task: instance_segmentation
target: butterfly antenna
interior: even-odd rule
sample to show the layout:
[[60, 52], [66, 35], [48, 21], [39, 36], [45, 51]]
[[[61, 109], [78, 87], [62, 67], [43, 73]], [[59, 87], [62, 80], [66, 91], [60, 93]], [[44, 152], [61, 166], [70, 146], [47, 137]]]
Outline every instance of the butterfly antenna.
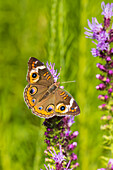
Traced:
[[63, 83], [68, 83], [77, 82], [74, 80], [72, 81], [60, 82]]
[[[65, 83], [71, 83], [75, 82], [73, 83], [77, 82], [74, 80], [72, 81], [60, 82], [64, 84]], [[62, 67], [60, 65], [60, 74], [61, 72]]]

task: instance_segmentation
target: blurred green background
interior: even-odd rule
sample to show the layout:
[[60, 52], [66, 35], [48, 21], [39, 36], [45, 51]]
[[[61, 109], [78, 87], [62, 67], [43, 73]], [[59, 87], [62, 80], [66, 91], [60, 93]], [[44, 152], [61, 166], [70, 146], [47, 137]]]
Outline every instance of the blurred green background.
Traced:
[[[100, 157], [102, 154], [101, 148], [102, 140], [102, 133], [100, 130], [101, 123], [100, 118], [102, 114], [98, 109], [98, 105], [101, 103], [97, 98], [99, 93], [95, 87], [100, 82], [94, 77], [100, 71], [96, 68], [96, 64], [100, 59], [92, 57], [90, 51], [95, 45], [91, 43], [91, 40], [85, 38], [84, 31], [84, 27], [87, 27], [87, 18], [91, 21], [91, 17], [97, 17], [99, 22], [103, 22], [103, 16], [101, 16], [101, 0], [75, 0], [77, 1], [67, 0], [22, 0], [19, 1], [15, 0], [1, 0], [0, 3], [0, 170], [40, 170], [40, 168], [44, 168], [44, 150], [46, 149], [46, 145], [44, 142], [44, 128], [42, 124], [44, 120], [32, 114], [24, 102], [23, 95], [24, 88], [27, 84], [26, 78], [27, 70], [27, 62], [31, 56], [35, 57], [45, 63], [47, 61], [55, 62], [56, 69], [61, 70], [60, 82], [72, 80], [76, 80], [76, 83], [62, 84], [75, 98], [81, 109], [81, 114], [75, 118], [75, 123], [71, 129], [79, 131], [79, 135], [76, 140], [78, 145], [74, 152], [78, 155], [78, 161], [80, 164], [79, 170], [95, 170], [103, 166]], [[106, 4], [109, 0], [105, 0]]]

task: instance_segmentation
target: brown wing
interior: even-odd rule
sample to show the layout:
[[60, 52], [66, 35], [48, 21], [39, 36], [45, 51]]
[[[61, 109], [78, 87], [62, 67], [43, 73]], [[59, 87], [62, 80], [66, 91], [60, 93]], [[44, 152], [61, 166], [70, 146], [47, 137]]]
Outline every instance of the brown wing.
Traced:
[[59, 116], [66, 115], [72, 115], [74, 116], [80, 114], [80, 109], [74, 98], [66, 91], [62, 89], [58, 88], [58, 90], [56, 90], [55, 95], [55, 114]]
[[51, 74], [44, 64], [37, 59], [33, 57], [32, 56], [29, 60], [28, 65], [28, 69], [27, 80], [29, 84], [30, 85], [27, 85], [24, 91], [24, 97], [25, 101], [29, 108], [31, 108], [33, 113], [40, 117], [47, 118], [53, 117], [55, 115], [61, 116], [64, 115], [76, 115], [80, 113], [80, 111], [79, 107], [72, 96], [67, 92], [66, 91], [59, 88], [55, 88], [55, 89], [52, 87], [59, 87], [55, 85], [51, 86], [54, 82], [54, 80]]
[[42, 62], [41, 62], [37, 59], [33, 57], [31, 57], [28, 62], [28, 68], [27, 79], [28, 83], [33, 84], [37, 84], [37, 83], [41, 85], [49, 86], [54, 83], [54, 81], [53, 77], [50, 72]]
[[33, 85], [27, 85], [24, 91], [24, 98], [26, 103], [28, 107], [28, 108], [32, 109], [33, 114], [34, 114], [40, 117], [47, 118], [53, 117], [55, 113], [54, 112], [55, 104], [54, 106], [55, 101], [55, 97], [54, 93], [49, 93], [48, 91], [48, 87], [46, 86], [41, 85], [37, 85], [31, 84]]
[[34, 107], [36, 103], [40, 101], [40, 100], [46, 92], [48, 88], [47, 86], [39, 85], [32, 85], [34, 84], [30, 85], [30, 84], [26, 86], [24, 90], [24, 99], [28, 107], [30, 108]]
[[[54, 109], [55, 111], [55, 104], [54, 106], [55, 99], [55, 95], [52, 93], [51, 93], [48, 95], [40, 101], [36, 103], [36, 104], [32, 109], [33, 114], [34, 114], [40, 117], [47, 118], [53, 117], [55, 114]], [[46, 93], [47, 95], [47, 92]]]
[[[49, 107], [48, 113], [45, 111], [48, 109], [47, 106], [54, 102], [54, 95], [52, 94], [51, 93], [48, 97], [48, 90], [49, 86], [51, 86], [54, 82], [53, 76], [52, 76], [50, 72], [42, 62], [41, 62], [37, 59], [33, 57], [31, 57], [28, 62], [28, 67], [27, 80], [29, 84], [29, 85], [26, 86], [24, 92], [24, 98], [27, 105], [31, 110], [32, 108], [32, 112], [37, 115], [41, 117], [51, 117], [55, 114], [53, 112]], [[54, 105], [52, 104], [53, 105], [50, 107], [54, 108]], [[41, 108], [42, 106], [43, 110], [42, 112]]]
[[46, 92], [42, 99], [40, 100], [42, 101], [37, 102], [33, 108], [32, 106], [32, 112], [36, 115], [40, 117], [47, 118], [53, 117], [54, 115], [63, 116], [68, 115], [72, 115], [74, 116], [79, 114], [80, 113], [80, 109], [78, 105], [72, 96], [66, 91], [59, 88], [57, 89], [55, 90], [57, 91], [52, 91], [54, 92], [48, 94], [47, 90]]

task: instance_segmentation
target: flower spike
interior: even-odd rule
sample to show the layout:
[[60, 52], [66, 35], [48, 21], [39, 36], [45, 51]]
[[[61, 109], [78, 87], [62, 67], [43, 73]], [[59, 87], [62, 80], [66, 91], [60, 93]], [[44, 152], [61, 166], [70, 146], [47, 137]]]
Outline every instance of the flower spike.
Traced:
[[[103, 114], [101, 120], [104, 121], [102, 127], [101, 125], [101, 130], [104, 130], [105, 134], [104, 136], [103, 134], [104, 142], [103, 147], [104, 151], [107, 150], [109, 154], [107, 155], [106, 156], [107, 152], [103, 152], [104, 154], [103, 156], [105, 160], [108, 160], [109, 155], [113, 153], [113, 146], [112, 148], [113, 142], [113, 132], [113, 50], [111, 42], [113, 42], [113, 24], [111, 23], [113, 15], [113, 3], [107, 3], [106, 6], [104, 2], [102, 2], [101, 5], [102, 11], [102, 15], [104, 15], [104, 23], [100, 25], [96, 18], [92, 18], [92, 24], [88, 19], [88, 25], [90, 29], [85, 28], [86, 32], [84, 33], [88, 36], [85, 38], [89, 38], [93, 40], [92, 42], [94, 43], [96, 47], [94, 48], [92, 48], [91, 52], [94, 57], [99, 57], [103, 63], [104, 64], [97, 63], [96, 65], [99, 69], [101, 73], [96, 75], [96, 78], [100, 80], [101, 82], [100, 84], [96, 86], [96, 89], [100, 91], [101, 93], [98, 97], [103, 103], [97, 107], [103, 112]], [[105, 168], [97, 169], [100, 170], [113, 170], [113, 159], [109, 159], [109, 161], [107, 167]]]

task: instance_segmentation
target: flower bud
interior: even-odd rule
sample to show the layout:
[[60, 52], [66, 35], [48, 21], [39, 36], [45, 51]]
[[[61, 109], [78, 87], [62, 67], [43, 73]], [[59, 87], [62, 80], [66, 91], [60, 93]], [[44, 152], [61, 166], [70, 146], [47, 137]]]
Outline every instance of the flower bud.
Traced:
[[104, 110], [108, 109], [107, 108], [107, 105], [105, 104], [103, 104], [99, 106], [98, 105], [99, 109]]
[[113, 159], [110, 159], [108, 163], [108, 165], [111, 169], [109, 170], [113, 170]]
[[112, 118], [113, 117], [109, 115], [107, 116], [103, 115], [101, 118], [101, 120], [111, 120]]
[[107, 77], [105, 77], [99, 74], [98, 75], [97, 73], [96, 78], [104, 82], [109, 83], [110, 81], [111, 80]]
[[106, 95], [99, 95], [98, 98], [103, 101], [106, 101], [108, 98], [108, 96]]
[[73, 153], [72, 153], [70, 158], [72, 159], [70, 160], [77, 160], [77, 155]]
[[76, 138], [78, 136], [79, 132], [77, 131], [73, 132], [70, 136], [70, 139]]
[[113, 51], [113, 48], [111, 48], [110, 52], [112, 55]]
[[99, 63], [96, 64], [96, 65], [101, 71], [106, 72], [108, 70], [104, 67], [106, 66], [104, 66]]
[[98, 90], [104, 90], [106, 87], [106, 85], [102, 83], [96, 86], [97, 91]]
[[112, 93], [113, 91], [113, 89], [111, 87], [109, 90], [108, 88], [108, 93]]
[[111, 127], [107, 124], [103, 125], [101, 125], [100, 129], [103, 130], [111, 129], [109, 128]]
[[113, 70], [109, 70], [108, 73], [109, 76], [113, 76]]
[[106, 60], [107, 62], [111, 61], [111, 60], [110, 56], [107, 56]]
[[77, 146], [77, 142], [73, 142], [73, 143], [68, 145], [68, 150], [72, 150]]

